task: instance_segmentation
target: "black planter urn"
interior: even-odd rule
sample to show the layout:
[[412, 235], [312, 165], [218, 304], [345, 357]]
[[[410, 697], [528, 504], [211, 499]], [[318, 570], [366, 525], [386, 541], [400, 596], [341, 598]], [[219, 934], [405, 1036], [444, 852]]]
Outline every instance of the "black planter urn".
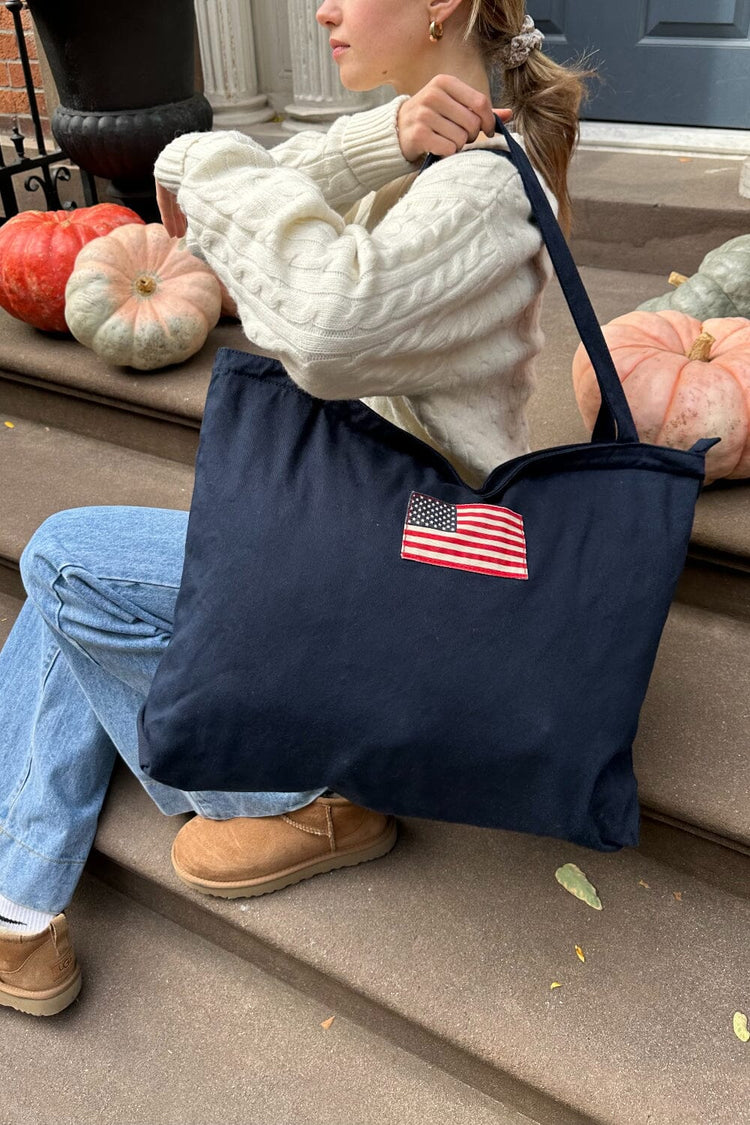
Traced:
[[54, 0], [27, 0], [62, 102], [52, 115], [51, 126], [55, 141], [71, 160], [93, 175], [111, 180], [106, 200], [129, 206], [147, 222], [160, 222], [152, 167], [160, 151], [175, 137], [186, 132], [211, 130], [214, 115], [209, 101], [195, 90], [194, 70], [195, 14], [192, 0], [75, 0], [75, 4]]

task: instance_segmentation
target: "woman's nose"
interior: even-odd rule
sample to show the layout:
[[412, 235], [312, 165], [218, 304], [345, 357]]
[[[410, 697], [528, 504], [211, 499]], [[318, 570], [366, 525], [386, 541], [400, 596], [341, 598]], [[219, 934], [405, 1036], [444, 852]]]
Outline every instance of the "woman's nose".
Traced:
[[316, 21], [322, 26], [326, 26], [330, 24], [336, 24], [333, 15], [334, 5], [326, 1], [322, 4], [321, 4], [316, 13]]

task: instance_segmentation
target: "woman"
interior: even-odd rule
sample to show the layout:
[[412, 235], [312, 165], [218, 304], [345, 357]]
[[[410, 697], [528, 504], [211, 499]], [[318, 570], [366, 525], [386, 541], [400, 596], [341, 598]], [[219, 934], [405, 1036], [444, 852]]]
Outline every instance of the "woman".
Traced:
[[[321, 398], [363, 398], [371, 408], [441, 451], [470, 485], [478, 486], [498, 463], [529, 451], [525, 407], [542, 338], [539, 326], [540, 301], [551, 270], [519, 178], [511, 164], [481, 149], [504, 143], [495, 135], [489, 76], [499, 62], [515, 121], [566, 228], [571, 214], [566, 175], [577, 134], [583, 75], [548, 61], [522, 0], [324, 0], [315, 17], [331, 41], [343, 85], [353, 91], [392, 85], [398, 96], [382, 107], [338, 119], [326, 134], [303, 131], [269, 152], [237, 131], [178, 136], [160, 154], [154, 170], [164, 226], [210, 264], [231, 295], [253, 351], [277, 357], [300, 387]], [[141, 508], [93, 507], [59, 512], [40, 525], [22, 554], [21, 571], [28, 596], [0, 659], [0, 1004], [36, 1014], [53, 1014], [73, 1002], [81, 983], [64, 916], [94, 837], [97, 819], [118, 751], [164, 814], [196, 813], [176, 834], [172, 859], [177, 874], [197, 891], [230, 897], [268, 893], [315, 874], [385, 855], [396, 842], [396, 822], [322, 789], [298, 793], [184, 793], [149, 780], [137, 765], [136, 717], [169, 636], [182, 565], [187, 512]], [[448, 157], [467, 147], [475, 151], [417, 174], [427, 152]]]

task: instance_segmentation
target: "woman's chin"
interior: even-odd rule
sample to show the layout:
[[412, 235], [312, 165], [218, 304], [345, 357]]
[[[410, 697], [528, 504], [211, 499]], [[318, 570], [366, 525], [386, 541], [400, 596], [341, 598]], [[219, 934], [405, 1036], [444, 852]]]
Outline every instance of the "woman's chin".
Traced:
[[351, 92], [368, 92], [383, 88], [391, 84], [387, 82], [374, 80], [370, 80], [352, 75], [345, 75], [340, 72], [340, 80], [343, 87]]

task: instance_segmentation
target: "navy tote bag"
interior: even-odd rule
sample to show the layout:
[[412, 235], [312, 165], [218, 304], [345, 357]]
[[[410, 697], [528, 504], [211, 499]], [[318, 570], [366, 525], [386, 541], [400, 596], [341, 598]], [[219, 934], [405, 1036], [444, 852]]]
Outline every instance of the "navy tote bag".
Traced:
[[[183, 790], [298, 791], [328, 786], [353, 801], [382, 812], [548, 835], [607, 852], [638, 844], [639, 808], [631, 749], [664, 623], [684, 562], [710, 438], [685, 451], [640, 443], [628, 405], [597, 320], [553, 212], [525, 154], [496, 117], [504, 134], [519, 172], [584, 344], [595, 365], [603, 403], [591, 442], [533, 452], [498, 466], [480, 488], [469, 487], [439, 453], [356, 401], [319, 401], [297, 387], [277, 360], [225, 347], [217, 351], [202, 424], [174, 631], [138, 717], [139, 759], [147, 776]], [[420, 174], [440, 157], [427, 156]]]

